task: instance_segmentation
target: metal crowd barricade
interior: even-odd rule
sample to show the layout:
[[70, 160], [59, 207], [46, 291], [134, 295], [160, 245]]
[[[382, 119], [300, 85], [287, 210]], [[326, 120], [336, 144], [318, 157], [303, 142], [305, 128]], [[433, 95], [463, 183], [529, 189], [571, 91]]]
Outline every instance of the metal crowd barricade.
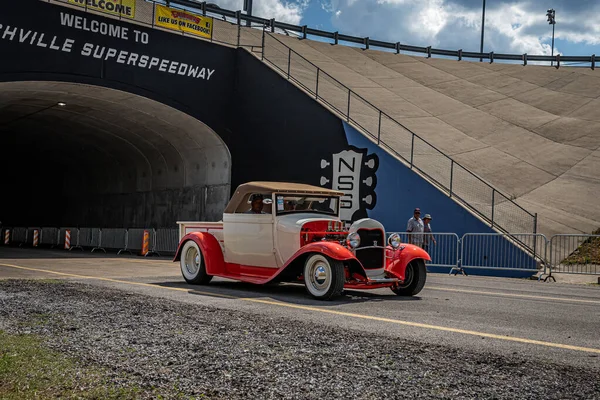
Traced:
[[[77, 228], [71, 231], [71, 246], [69, 247], [69, 251], [71, 251], [77, 249], [83, 251], [83, 246], [81, 243], [81, 234], [83, 229], [86, 229], [84, 228]], [[86, 230], [85, 234], [88, 235], [88, 233]]]
[[[460, 239], [455, 233], [418, 233], [396, 232], [401, 238], [402, 244], [416, 244], [425, 249], [431, 257], [431, 261], [427, 261], [426, 266], [431, 267], [455, 268], [458, 264]], [[393, 234], [395, 232], [390, 232], [389, 235]]]
[[105, 228], [101, 230], [101, 248], [106, 249], [117, 250], [117, 254], [119, 254], [125, 249], [126, 245], [126, 240], [127, 230], [123, 228]]
[[19, 244], [19, 248], [27, 242], [28, 234], [28, 229], [23, 227], [15, 227], [12, 232], [11, 239], [11, 243]]
[[[77, 240], [77, 244], [72, 248], [79, 248], [82, 250], [86, 247], [90, 247], [92, 242], [92, 232], [93, 228], [79, 228], [78, 233]], [[72, 235], [72, 239], [73, 241], [73, 237]]]
[[101, 248], [101, 237], [102, 233], [100, 228], [91, 228], [90, 245], [92, 248], [91, 252], [93, 252], [96, 250], [100, 250]]
[[467, 233], [461, 239], [462, 250], [461, 248], [460, 267], [462, 268], [522, 271], [536, 273], [542, 266], [546, 268], [547, 239], [541, 234], [513, 234], [491, 233]]
[[177, 247], [179, 243], [179, 233], [177, 228], [171, 229], [166, 228], [164, 229], [153, 229], [153, 236], [152, 245], [150, 253], [159, 255], [164, 254], [173, 254], [177, 251]]
[[57, 246], [59, 241], [59, 228], [51, 227], [42, 227], [41, 230], [40, 240], [40, 244], [49, 246], [53, 248]]
[[[92, 248], [92, 251], [100, 249], [100, 238], [101, 234], [100, 232], [100, 228], [79, 228], [77, 236], [77, 244], [74, 246], [72, 246], [73, 249], [78, 248], [82, 250], [85, 248]], [[70, 238], [73, 242], [73, 233]]]
[[554, 272], [574, 274], [600, 275], [600, 259], [600, 235], [576, 234], [559, 234], [552, 237], [550, 241], [550, 261], [551, 267], [549, 277]]
[[92, 245], [94, 246], [91, 250], [92, 253], [96, 251], [96, 250], [100, 251], [100, 250], [106, 253], [106, 251], [103, 247], [103, 233], [102, 229], [92, 229]]
[[[126, 245], [124, 249], [121, 250], [124, 252], [128, 252], [129, 254], [133, 254], [132, 251], [141, 251], [143, 243], [144, 236], [144, 232], [148, 229], [140, 228], [131, 228], [127, 229], [126, 238]], [[120, 250], [119, 254], [122, 252]]]

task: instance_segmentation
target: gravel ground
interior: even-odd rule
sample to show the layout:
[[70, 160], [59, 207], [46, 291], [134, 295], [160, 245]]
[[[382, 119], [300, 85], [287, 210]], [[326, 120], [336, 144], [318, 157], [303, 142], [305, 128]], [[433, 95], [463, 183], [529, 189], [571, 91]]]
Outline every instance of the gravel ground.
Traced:
[[240, 399], [296, 399], [353, 398], [364, 399], [407, 398], [489, 398], [600, 399], [599, 371], [581, 369], [525, 359], [516, 354], [508, 356], [460, 351], [449, 347], [435, 346], [409, 341], [391, 341], [389, 337], [368, 335], [358, 331], [335, 329], [274, 318], [189, 304], [72, 282], [14, 281], [0, 281], [0, 328], [10, 333], [32, 333], [41, 335], [49, 347], [90, 364], [109, 368], [116, 385], [136, 384], [149, 389], [156, 386], [168, 398], [173, 387], [193, 397]]

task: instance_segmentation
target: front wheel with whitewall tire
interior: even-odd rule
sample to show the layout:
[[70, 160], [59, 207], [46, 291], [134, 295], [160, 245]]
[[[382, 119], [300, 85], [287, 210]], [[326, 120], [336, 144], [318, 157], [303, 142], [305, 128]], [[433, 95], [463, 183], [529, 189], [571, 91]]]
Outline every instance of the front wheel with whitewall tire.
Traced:
[[180, 263], [181, 271], [184, 278], [189, 284], [207, 284], [211, 281], [212, 276], [207, 274], [203, 256], [198, 244], [191, 240], [190, 240], [184, 244], [181, 254]]
[[304, 268], [304, 280], [307, 291], [315, 298], [321, 300], [329, 300], [341, 294], [345, 283], [345, 275], [343, 262], [331, 258], [321, 254], [312, 254], [306, 260]]
[[403, 283], [391, 287], [392, 291], [399, 296], [413, 296], [419, 293], [425, 285], [427, 272], [424, 259], [414, 259], [407, 265], [405, 273], [405, 279]]

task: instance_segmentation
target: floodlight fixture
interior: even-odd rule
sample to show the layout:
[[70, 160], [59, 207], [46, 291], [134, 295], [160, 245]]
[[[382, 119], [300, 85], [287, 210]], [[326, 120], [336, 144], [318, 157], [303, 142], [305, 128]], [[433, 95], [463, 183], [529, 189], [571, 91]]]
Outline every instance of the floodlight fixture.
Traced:
[[548, 9], [547, 12], [546, 17], [547, 15], [547, 21], [550, 23], [548, 24], [554, 25], [556, 24], [555, 15], [555, 10], [553, 9]]

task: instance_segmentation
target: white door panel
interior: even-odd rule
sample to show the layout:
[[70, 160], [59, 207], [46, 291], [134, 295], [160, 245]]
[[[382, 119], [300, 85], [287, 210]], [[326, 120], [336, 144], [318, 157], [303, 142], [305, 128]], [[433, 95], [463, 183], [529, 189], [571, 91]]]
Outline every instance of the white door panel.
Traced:
[[278, 268], [274, 250], [273, 225], [273, 216], [270, 214], [259, 215], [251, 214], [224, 214], [223, 218], [225, 249], [225, 262], [251, 266], [257, 266], [273, 268]]

